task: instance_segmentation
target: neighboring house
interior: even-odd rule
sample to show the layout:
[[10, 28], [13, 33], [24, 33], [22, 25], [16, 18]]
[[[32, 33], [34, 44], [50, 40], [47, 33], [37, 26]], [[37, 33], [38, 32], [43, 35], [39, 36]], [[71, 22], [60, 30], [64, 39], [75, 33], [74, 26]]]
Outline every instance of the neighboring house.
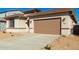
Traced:
[[60, 8], [62, 9], [54, 9], [46, 11], [42, 11], [40, 12], [36, 9], [26, 11], [22, 11], [22, 13], [20, 14], [16, 14], [7, 16], [5, 15], [4, 19], [7, 19], [2, 22], [5, 22], [6, 25], [3, 25], [5, 29], [5, 31], [10, 32], [22, 32], [37, 33], [47, 34], [62, 35], [68, 35], [72, 34], [73, 30], [73, 26], [77, 23], [73, 14], [73, 13], [72, 9], [64, 8]]

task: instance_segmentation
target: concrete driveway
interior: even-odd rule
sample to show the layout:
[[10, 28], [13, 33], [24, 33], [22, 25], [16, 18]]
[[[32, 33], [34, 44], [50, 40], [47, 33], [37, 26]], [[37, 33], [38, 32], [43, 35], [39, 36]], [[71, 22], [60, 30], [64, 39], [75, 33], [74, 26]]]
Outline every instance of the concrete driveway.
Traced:
[[10, 38], [5, 37], [7, 38], [3, 40], [1, 38], [0, 40], [0, 50], [39, 50], [44, 47], [50, 42], [58, 38], [60, 36], [56, 35], [52, 35], [42, 34], [33, 34], [25, 33], [27, 34], [23, 34], [19, 36], [15, 35], [17, 36], [8, 37]]

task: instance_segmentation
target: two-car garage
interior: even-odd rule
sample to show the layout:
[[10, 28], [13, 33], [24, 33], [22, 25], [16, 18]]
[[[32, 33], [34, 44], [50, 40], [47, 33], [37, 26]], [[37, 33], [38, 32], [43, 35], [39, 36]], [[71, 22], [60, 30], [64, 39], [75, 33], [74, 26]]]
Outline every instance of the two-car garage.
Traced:
[[34, 20], [34, 33], [49, 34], [60, 35], [61, 33], [61, 19], [59, 18], [51, 18], [49, 19], [40, 19]]

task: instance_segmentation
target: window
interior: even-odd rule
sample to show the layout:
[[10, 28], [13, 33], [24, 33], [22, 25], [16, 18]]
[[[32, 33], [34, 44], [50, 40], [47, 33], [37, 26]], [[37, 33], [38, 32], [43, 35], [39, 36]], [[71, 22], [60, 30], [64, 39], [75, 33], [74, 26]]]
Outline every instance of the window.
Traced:
[[11, 19], [10, 22], [10, 28], [14, 28], [14, 19]]

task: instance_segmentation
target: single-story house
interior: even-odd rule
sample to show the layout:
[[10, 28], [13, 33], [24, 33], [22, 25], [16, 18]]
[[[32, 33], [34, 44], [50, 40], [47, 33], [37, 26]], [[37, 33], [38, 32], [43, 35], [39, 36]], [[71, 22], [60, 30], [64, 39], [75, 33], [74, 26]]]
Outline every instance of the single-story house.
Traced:
[[28, 12], [29, 11], [24, 11], [23, 14], [18, 14], [4, 17], [5, 21], [6, 21], [6, 25], [3, 27], [5, 27], [5, 31], [8, 32], [23, 32], [36, 33], [47, 34], [62, 35], [68, 35], [72, 34], [73, 30], [73, 27], [77, 22], [75, 19], [73, 12], [73, 10], [69, 8], [61, 8], [59, 9], [53, 9], [46, 11], [40, 11], [40, 12], [36, 10], [31, 10]]
[[30, 32], [32, 33], [36, 33], [49, 34], [62, 35], [68, 35], [72, 34], [73, 30], [73, 27], [76, 23], [77, 25], [77, 22], [73, 13], [73, 10], [68, 8], [61, 8], [59, 9], [54, 9], [46, 11], [35, 13], [27, 15], [29, 16], [25, 15], [25, 16], [29, 17], [30, 25]]

